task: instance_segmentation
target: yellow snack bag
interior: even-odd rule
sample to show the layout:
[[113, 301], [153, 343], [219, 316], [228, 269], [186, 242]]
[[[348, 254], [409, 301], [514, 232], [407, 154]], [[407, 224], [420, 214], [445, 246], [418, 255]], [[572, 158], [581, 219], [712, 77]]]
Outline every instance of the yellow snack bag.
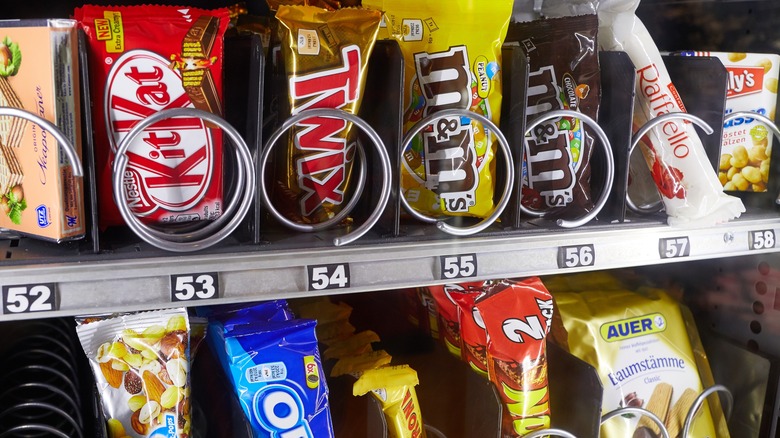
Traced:
[[328, 347], [323, 353], [324, 360], [345, 358], [344, 357], [366, 353], [372, 351], [372, 343], [381, 341], [375, 331], [367, 330], [354, 334], [343, 340], [335, 343]]
[[[363, 0], [363, 6], [381, 9], [384, 13], [383, 26], [378, 35], [398, 40], [405, 61], [404, 94], [404, 133], [427, 115], [446, 109], [464, 109], [483, 115], [498, 124], [501, 105], [501, 46], [506, 34], [513, 4], [512, 0], [429, 2], [409, 0]], [[409, 204], [416, 210], [428, 216], [470, 216], [482, 218], [489, 216], [493, 209], [496, 140], [494, 134], [485, 130], [481, 124], [466, 117], [447, 117], [428, 127], [405, 147], [402, 163], [401, 187]]]
[[353, 386], [353, 395], [360, 396], [370, 392], [381, 404], [387, 423], [390, 438], [425, 438], [426, 434], [423, 425], [419, 403], [416, 394], [415, 387], [419, 382], [416, 371], [406, 365], [395, 365], [365, 371]]
[[[702, 364], [693, 350], [679, 304], [665, 292], [657, 289], [644, 288], [640, 291], [613, 290], [609, 291], [588, 291], [580, 293], [560, 293], [555, 295], [569, 337], [570, 352], [595, 367], [604, 386], [602, 412], [607, 413], [623, 407], [640, 407], [649, 410], [665, 422], [665, 426], [672, 437], [677, 437], [693, 400], [704, 390], [699, 368]], [[632, 414], [613, 418], [602, 425], [601, 436], [606, 438], [638, 436], [641, 429], [658, 434], [660, 429], [646, 417]], [[692, 424], [690, 436], [701, 437], [724, 436], [716, 435], [711, 413], [711, 406], [706, 400]]]

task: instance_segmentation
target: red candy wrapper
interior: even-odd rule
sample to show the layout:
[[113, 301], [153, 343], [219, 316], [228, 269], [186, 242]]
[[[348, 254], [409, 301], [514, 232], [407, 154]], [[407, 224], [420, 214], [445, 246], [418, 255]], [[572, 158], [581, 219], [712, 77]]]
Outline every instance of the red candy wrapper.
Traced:
[[487, 362], [487, 336], [481, 314], [476, 310], [475, 302], [485, 296], [485, 291], [482, 283], [466, 283], [458, 285], [447, 285], [449, 298], [458, 306], [458, 319], [461, 337], [461, 357], [475, 372], [488, 379]]
[[461, 336], [460, 325], [458, 317], [458, 307], [449, 295], [449, 291], [454, 285], [430, 286], [428, 289], [435, 302], [438, 318], [439, 336], [448, 351], [457, 357], [461, 358]]
[[505, 408], [503, 417], [502, 436], [522, 436], [539, 429], [550, 427], [550, 417], [548, 379], [546, 356], [546, 338], [552, 324], [553, 312], [553, 299], [538, 277], [521, 280], [504, 280], [497, 282], [486, 289], [486, 296], [476, 302], [476, 306], [484, 321], [487, 337], [488, 371], [490, 380], [495, 384]]
[[[89, 43], [91, 89], [99, 196], [101, 227], [124, 224], [114, 201], [112, 186], [112, 166], [117, 145], [140, 120], [164, 109], [177, 108], [198, 108], [221, 115], [223, 38], [229, 22], [229, 9], [208, 10], [168, 6], [89, 6], [76, 9], [74, 16], [80, 23]], [[162, 121], [149, 127], [131, 143], [127, 153], [129, 162], [122, 181], [131, 211], [146, 221], [154, 223], [217, 219], [222, 213], [222, 133], [198, 118], [177, 118]]]

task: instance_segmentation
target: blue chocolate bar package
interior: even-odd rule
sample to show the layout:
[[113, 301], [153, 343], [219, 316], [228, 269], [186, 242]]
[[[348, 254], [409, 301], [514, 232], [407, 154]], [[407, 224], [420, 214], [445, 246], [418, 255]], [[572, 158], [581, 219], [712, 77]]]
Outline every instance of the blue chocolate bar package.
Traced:
[[322, 370], [315, 332], [316, 321], [304, 319], [281, 321], [246, 320], [244, 316], [237, 317], [241, 324], [229, 319], [225, 321], [212, 320], [209, 329], [209, 340], [223, 367], [230, 378], [244, 412], [252, 426], [255, 437], [334, 437], [328, 400], [328, 389]]

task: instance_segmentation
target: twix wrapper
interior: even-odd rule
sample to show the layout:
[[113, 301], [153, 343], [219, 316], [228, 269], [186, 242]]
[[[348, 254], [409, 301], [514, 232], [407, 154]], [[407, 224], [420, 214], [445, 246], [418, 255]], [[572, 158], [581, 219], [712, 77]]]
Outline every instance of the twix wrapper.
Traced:
[[[501, 46], [505, 36], [513, 4], [512, 0], [428, 2], [413, 0], [364, 0], [363, 5], [381, 9], [385, 14], [386, 29], [381, 33], [398, 41], [404, 57], [404, 132], [408, 131], [423, 118], [444, 109], [459, 109], [483, 115], [498, 124], [502, 97], [501, 74]], [[416, 210], [429, 216], [459, 216], [488, 217], [494, 208], [495, 163], [496, 137], [476, 121], [465, 116], [440, 119], [404, 147], [401, 176], [401, 186], [410, 205]]]
[[[311, 6], [292, 6], [280, 5], [277, 14], [288, 82], [291, 111], [293, 115], [308, 109], [323, 108], [337, 108], [353, 114], [358, 113], [365, 83], [367, 62], [374, 45], [381, 15], [378, 11], [356, 8], [348, 8], [331, 11]], [[356, 145], [351, 136], [351, 125], [342, 119], [326, 117], [312, 117], [300, 122], [292, 128], [288, 147], [277, 157], [277, 186], [274, 195], [279, 205], [294, 203], [293, 218], [308, 223], [322, 222], [338, 213], [348, 198], [349, 186]]]
[[487, 288], [487, 295], [476, 303], [476, 307], [481, 315], [487, 334], [488, 372], [490, 380], [495, 384], [505, 408], [503, 417], [502, 436], [520, 436], [550, 426], [550, 416], [546, 346], [546, 338], [551, 326], [553, 314], [553, 299], [539, 278], [534, 277], [522, 281], [504, 280], [495, 283]]

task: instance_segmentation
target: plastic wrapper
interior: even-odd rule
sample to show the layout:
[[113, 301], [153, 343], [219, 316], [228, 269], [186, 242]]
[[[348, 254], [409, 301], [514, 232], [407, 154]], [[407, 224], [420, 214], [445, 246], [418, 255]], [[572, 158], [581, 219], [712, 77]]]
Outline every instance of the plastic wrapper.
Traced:
[[344, 357], [362, 354], [372, 351], [372, 343], [379, 342], [380, 340], [376, 332], [370, 330], [366, 330], [355, 334], [339, 342], [334, 343], [323, 352], [323, 357], [325, 360], [332, 359], [339, 359]]
[[[726, 191], [766, 192], [770, 169], [770, 162], [774, 134], [761, 122], [751, 117], [737, 117], [724, 124], [718, 176]], [[780, 72], [780, 56], [776, 54], [686, 51], [679, 53], [684, 56], [711, 56], [720, 59], [728, 71], [729, 77], [726, 101], [726, 114], [734, 112], [754, 112], [774, 120], [776, 111], [778, 76]]]
[[[381, 15], [378, 11], [356, 8], [348, 8], [331, 11], [311, 6], [290, 6], [280, 5], [276, 14], [279, 23], [280, 35], [288, 80], [288, 91], [293, 116], [306, 109], [335, 108], [354, 114], [359, 112], [365, 83], [367, 63], [374, 45]], [[353, 164], [356, 153], [356, 144], [350, 124], [346, 120], [328, 117], [313, 117], [302, 121], [292, 127], [287, 148], [280, 148], [276, 158], [276, 183], [272, 194], [281, 210], [293, 220], [306, 223], [322, 222], [338, 214], [350, 195]]]
[[[597, 121], [601, 86], [596, 39], [598, 26], [597, 15], [574, 16], [511, 24], [507, 33], [507, 42], [518, 43], [523, 47], [529, 62], [529, 78], [526, 117], [530, 121], [552, 110], [565, 109], [580, 112]], [[522, 203], [528, 209], [551, 216], [573, 218], [583, 216], [593, 208], [590, 181], [591, 167], [590, 162], [597, 139], [591, 130], [576, 117], [559, 117], [542, 123], [527, 137], [522, 172]]]
[[[602, 411], [606, 413], [622, 407], [641, 407], [649, 410], [663, 420], [671, 436], [678, 438], [686, 415], [695, 398], [703, 389], [698, 368], [702, 362], [694, 353], [678, 303], [661, 290], [645, 289], [638, 292], [623, 290], [554, 293], [565, 324], [570, 336], [570, 352], [595, 367], [604, 387]], [[605, 438], [630, 436], [640, 433], [659, 435], [660, 429], [646, 417], [624, 416], [609, 421], [602, 426], [602, 434]], [[692, 425], [691, 436], [729, 436], [716, 433], [710, 406], [706, 401]]]
[[331, 372], [331, 377], [337, 377], [348, 374], [358, 378], [367, 370], [379, 368], [390, 364], [392, 358], [385, 350], [376, 350], [368, 352], [341, 358], [335, 364]]
[[118, 316], [80, 325], [75, 329], [94, 373], [110, 438], [138, 438], [162, 436], [176, 438], [186, 438], [191, 435], [190, 414], [190, 328], [186, 311], [182, 308]]
[[[410, 0], [364, 0], [363, 5], [381, 9], [385, 14], [385, 35], [398, 41], [404, 57], [404, 128], [405, 132], [426, 116], [444, 109], [468, 110], [486, 116], [498, 126], [501, 104], [501, 49], [512, 8], [512, 0], [495, 0], [480, 3], [464, 0], [445, 2], [422, 2]], [[428, 216], [470, 216], [483, 218], [489, 216], [494, 208], [495, 164], [496, 138], [480, 124], [466, 117], [453, 117], [440, 120], [406, 145], [401, 173], [401, 187], [411, 207]]]
[[211, 321], [208, 337], [210, 344], [231, 381], [247, 420], [251, 423], [254, 437], [301, 436], [334, 437], [328, 400], [328, 389], [322, 369], [315, 331], [316, 321], [304, 319], [294, 319], [286, 321], [267, 321], [257, 320], [252, 324], [237, 325], [227, 332], [219, 321]]
[[435, 303], [440, 339], [449, 352], [459, 358], [462, 356], [462, 343], [460, 325], [458, 314], [458, 306], [451, 298], [447, 292], [451, 289], [458, 289], [462, 286], [454, 285], [443, 285], [439, 286], [430, 286], [428, 290]]
[[446, 285], [445, 291], [450, 299], [455, 303], [458, 309], [458, 320], [461, 337], [461, 359], [465, 362], [476, 372], [483, 377], [488, 378], [487, 352], [487, 336], [484, 323], [481, 318], [481, 314], [476, 310], [475, 302], [484, 296], [485, 292], [482, 283], [476, 284]]
[[[180, 108], [196, 108], [222, 115], [222, 81], [223, 37], [229, 22], [228, 9], [209, 10], [154, 5], [132, 6], [87, 6], [75, 9], [75, 15], [87, 37], [90, 59], [90, 75], [95, 146], [101, 227], [124, 224], [114, 201], [112, 178], [114, 154], [120, 142], [140, 120], [163, 109]], [[214, 220], [222, 214], [223, 205], [222, 166], [222, 132], [197, 118], [177, 118], [163, 121], [148, 128], [131, 143], [127, 155], [129, 162], [123, 178], [123, 185], [131, 212], [148, 222], [180, 222], [194, 220]]]
[[[660, 193], [670, 225], [706, 226], [727, 221], [740, 216], [745, 209], [740, 199], [724, 194], [721, 183], [710, 165], [700, 139], [690, 123], [680, 120], [670, 120], [653, 128], [643, 143], [642, 149], [652, 176]], [[602, 50], [621, 50], [626, 52], [635, 66], [637, 77], [634, 123], [636, 129], [659, 115], [686, 111], [679, 95], [671, 80], [658, 50], [644, 25], [634, 13], [639, 0], [606, 0], [599, 3], [600, 36], [599, 41]]]
[[358, 379], [353, 386], [353, 394], [357, 396], [369, 393], [381, 404], [388, 426], [388, 437], [393, 438], [426, 438], [419, 402], [416, 395], [415, 386], [419, 384], [417, 373], [407, 365], [395, 365], [365, 371]]
[[483, 319], [487, 335], [488, 371], [490, 380], [496, 387], [504, 407], [502, 427], [502, 436], [521, 436], [550, 426], [550, 411], [546, 346], [546, 340], [552, 321], [554, 308], [552, 298], [539, 278], [534, 277], [523, 280], [501, 280], [488, 287], [484, 298], [477, 301], [476, 306]]

